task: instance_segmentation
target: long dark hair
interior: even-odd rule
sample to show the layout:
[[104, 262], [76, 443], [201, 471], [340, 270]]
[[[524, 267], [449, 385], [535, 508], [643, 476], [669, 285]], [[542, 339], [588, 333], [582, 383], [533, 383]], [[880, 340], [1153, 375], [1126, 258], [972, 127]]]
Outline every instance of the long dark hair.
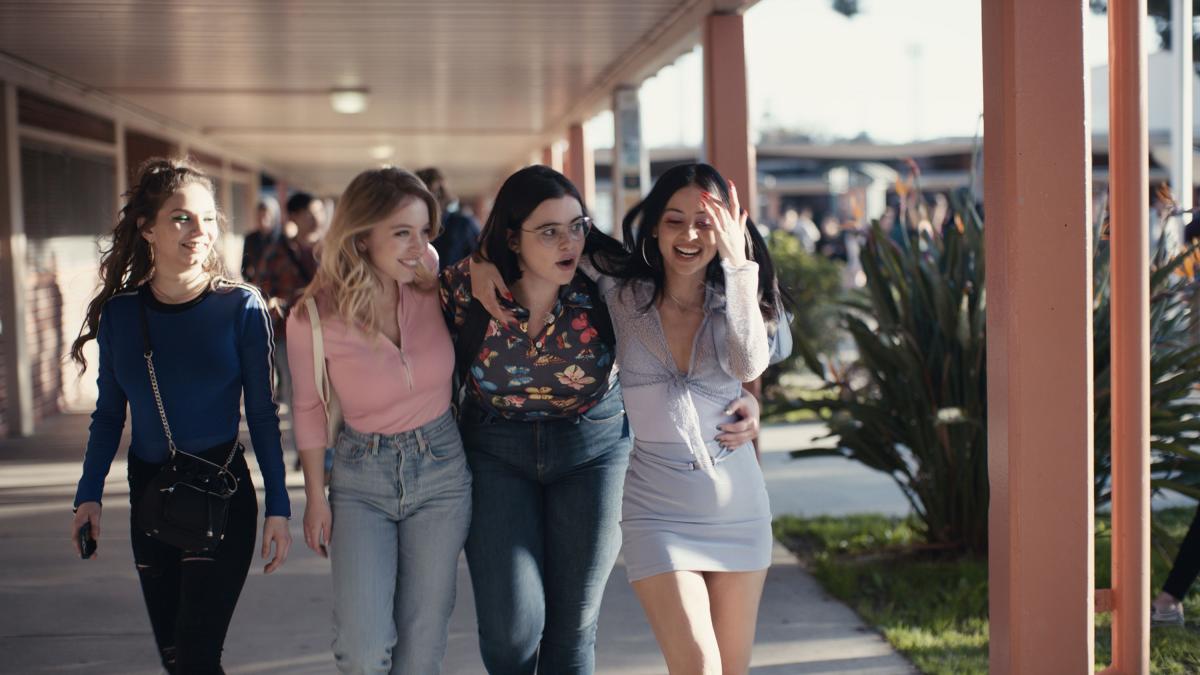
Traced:
[[[102, 254], [99, 269], [102, 286], [90, 303], [80, 333], [72, 345], [70, 356], [83, 370], [88, 364], [82, 350], [86, 343], [97, 335], [100, 318], [104, 306], [114, 295], [137, 288], [153, 275], [153, 258], [149, 244], [142, 235], [142, 231], [153, 227], [158, 213], [165, 201], [187, 184], [200, 184], [212, 194], [214, 187], [212, 180], [186, 160], [155, 157], [147, 160], [140, 166], [131, 188], [121, 196], [127, 200], [118, 215], [118, 221], [111, 233], [111, 244]], [[214, 283], [227, 276], [223, 260], [214, 245], [202, 266]], [[224, 232], [224, 216], [218, 211], [218, 224]]]
[[[659, 177], [647, 196], [627, 213], [622, 222], [625, 248], [621, 255], [614, 255], [605, 250], [591, 258], [601, 272], [625, 280], [641, 279], [651, 281], [656, 289], [651, 303], [660, 299], [664, 291], [664, 262], [656, 242], [652, 237], [660, 223], [669, 200], [678, 191], [690, 185], [718, 196], [727, 209], [732, 207], [727, 180], [713, 167], [704, 163], [688, 163], [672, 167]], [[747, 226], [751, 247], [749, 258], [759, 265], [759, 303], [764, 319], [773, 323], [779, 321], [783, 303], [791, 304], [787, 295], [779, 286], [766, 243], [752, 220], [748, 218]], [[706, 268], [706, 282], [720, 288], [724, 287], [724, 277], [717, 254]]]
[[[507, 284], [511, 284], [521, 277], [518, 254], [510, 247], [511, 238], [519, 236], [520, 226], [540, 204], [549, 199], [571, 197], [578, 201], [584, 216], [588, 215], [587, 207], [577, 188], [564, 175], [545, 165], [532, 165], [515, 172], [503, 184], [498, 192], [489, 216], [480, 236], [480, 251], [484, 258], [496, 266]], [[622, 249], [619, 243], [592, 227], [585, 241], [583, 252], [589, 254], [598, 251], [607, 251], [609, 255], [620, 254]]]

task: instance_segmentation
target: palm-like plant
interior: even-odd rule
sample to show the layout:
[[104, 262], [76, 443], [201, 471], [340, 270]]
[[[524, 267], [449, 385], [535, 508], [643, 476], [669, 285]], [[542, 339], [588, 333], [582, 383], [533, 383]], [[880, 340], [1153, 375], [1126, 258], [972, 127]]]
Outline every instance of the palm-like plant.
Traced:
[[[1154, 490], [1168, 490], [1200, 499], [1200, 453], [1195, 448], [1200, 442], [1200, 400], [1196, 396], [1200, 381], [1200, 344], [1196, 343], [1195, 282], [1196, 261], [1200, 253], [1196, 246], [1171, 254], [1161, 239], [1152, 260], [1150, 279], [1150, 378], [1151, 485]], [[1096, 239], [1094, 262], [1093, 330], [1094, 338], [1094, 453], [1095, 501], [1097, 508], [1104, 508], [1111, 500], [1111, 356], [1110, 352], [1111, 292], [1109, 269], [1110, 252], [1106, 235], [1102, 232]], [[1158, 527], [1153, 528], [1153, 542], [1159, 553], [1166, 556], [1168, 538]]]
[[866, 279], [865, 292], [842, 303], [841, 321], [857, 346], [858, 359], [852, 368], [825, 367], [803, 336], [796, 343], [808, 366], [837, 394], [834, 400], [793, 403], [814, 410], [827, 421], [839, 447], [796, 450], [793, 455], [799, 457], [838, 454], [890, 475], [909, 501], [930, 545], [979, 553], [986, 549], [988, 490], [986, 450], [986, 363], [984, 266], [982, 221], [965, 190], [951, 196], [952, 218], [942, 233], [928, 226], [920, 200], [901, 212], [897, 225], [905, 234], [892, 240], [876, 222], [867, 234], [861, 260]]
[[[889, 474], [908, 498], [930, 544], [972, 552], [986, 550], [988, 493], [986, 451], [985, 295], [982, 222], [965, 192], [953, 196], [952, 227], [889, 239], [877, 223], [867, 237], [862, 262], [868, 285], [862, 295], [842, 302], [842, 322], [858, 347], [858, 361], [847, 369], [823, 364], [803, 334], [795, 342], [806, 363], [837, 396], [833, 401], [793, 401], [792, 405], [816, 410], [827, 422], [839, 447], [796, 450], [794, 456], [842, 455]], [[1200, 377], [1200, 346], [1197, 342], [1196, 273], [1200, 266], [1200, 244], [1171, 254], [1161, 241], [1151, 264], [1150, 289], [1152, 488], [1200, 498]], [[1094, 254], [1094, 444], [1095, 504], [1101, 510], [1111, 501], [1111, 413], [1109, 249], [1105, 235], [1099, 233]], [[920, 201], [901, 215], [901, 224], [920, 220]], [[1166, 555], [1168, 538], [1155, 527], [1153, 541], [1160, 554]]]

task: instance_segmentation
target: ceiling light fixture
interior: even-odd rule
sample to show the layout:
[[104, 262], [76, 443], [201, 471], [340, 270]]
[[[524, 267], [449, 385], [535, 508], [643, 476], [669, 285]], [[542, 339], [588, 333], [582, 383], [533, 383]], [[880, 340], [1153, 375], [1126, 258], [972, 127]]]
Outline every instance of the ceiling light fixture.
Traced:
[[330, 100], [332, 108], [338, 113], [347, 114], [358, 114], [366, 109], [368, 90], [364, 88], [335, 88], [330, 90]]
[[391, 159], [395, 154], [395, 147], [387, 144], [381, 144], [372, 147], [369, 152], [373, 158], [380, 161], [386, 161]]

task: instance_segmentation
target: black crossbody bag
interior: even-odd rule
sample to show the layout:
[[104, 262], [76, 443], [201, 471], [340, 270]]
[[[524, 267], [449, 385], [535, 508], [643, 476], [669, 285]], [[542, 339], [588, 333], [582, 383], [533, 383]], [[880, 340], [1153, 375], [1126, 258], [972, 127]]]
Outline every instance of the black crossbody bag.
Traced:
[[145, 534], [182, 550], [194, 552], [209, 552], [217, 548], [224, 537], [231, 497], [237, 492], [238, 481], [229, 468], [241, 445], [237, 440], [231, 441], [229, 453], [222, 466], [196, 455], [179, 450], [175, 444], [162, 401], [154, 367], [146, 310], [143, 303], [140, 309], [144, 344], [144, 356], [154, 397], [170, 452], [168, 460], [146, 486], [137, 508], [137, 523]]

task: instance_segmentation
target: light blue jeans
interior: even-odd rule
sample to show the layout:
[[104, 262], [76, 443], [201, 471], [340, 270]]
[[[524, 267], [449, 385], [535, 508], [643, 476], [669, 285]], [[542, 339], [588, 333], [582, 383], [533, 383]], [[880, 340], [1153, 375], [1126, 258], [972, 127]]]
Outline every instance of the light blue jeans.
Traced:
[[361, 433], [346, 426], [337, 440], [330, 486], [330, 499], [334, 522], [330, 552], [334, 588], [335, 660], [341, 673], [438, 674], [446, 648], [448, 624], [455, 601], [457, 561], [467, 535], [471, 512], [471, 478], [456, 423], [449, 411], [437, 419], [413, 431], [390, 435]]

